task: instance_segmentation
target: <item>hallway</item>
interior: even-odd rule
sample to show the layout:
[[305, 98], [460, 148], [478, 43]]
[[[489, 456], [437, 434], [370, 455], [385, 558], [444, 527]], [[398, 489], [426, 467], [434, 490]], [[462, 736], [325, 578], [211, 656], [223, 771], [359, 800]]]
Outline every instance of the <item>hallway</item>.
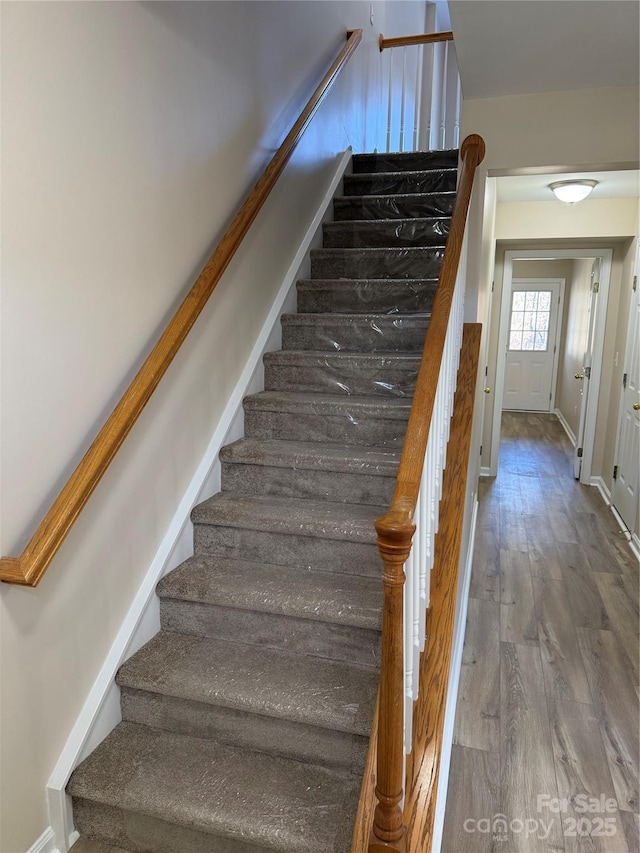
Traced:
[[504, 412], [498, 478], [481, 482], [478, 524], [446, 812], [442, 853], [537, 853], [587, 851], [638, 853], [638, 563], [598, 491], [572, 479], [572, 448], [558, 420], [551, 414]]

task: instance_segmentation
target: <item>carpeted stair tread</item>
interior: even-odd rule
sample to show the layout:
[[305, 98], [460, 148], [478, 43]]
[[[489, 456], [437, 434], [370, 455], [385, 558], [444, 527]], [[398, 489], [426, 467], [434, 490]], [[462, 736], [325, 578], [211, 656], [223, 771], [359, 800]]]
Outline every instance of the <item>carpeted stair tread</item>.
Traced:
[[262, 439], [279, 439], [318, 442], [347, 443], [351, 445], [378, 446], [401, 448], [411, 407], [412, 395], [372, 394], [351, 394], [342, 389], [343, 393], [296, 391], [264, 391], [244, 399], [245, 436]]
[[400, 458], [399, 451], [382, 447], [375, 447], [341, 444], [277, 440], [263, 440], [243, 438], [221, 449], [220, 458], [222, 462], [231, 462], [239, 464], [263, 464], [275, 467], [290, 467], [307, 470], [323, 470], [341, 473], [365, 473], [383, 476], [396, 476]]
[[407, 312], [430, 312], [437, 286], [437, 278], [409, 279], [302, 279], [297, 282], [298, 310], [302, 312], [324, 314], [329, 316], [333, 313], [355, 316], [368, 313], [393, 314]]
[[324, 249], [315, 249], [310, 251], [311, 269], [311, 278], [356, 278], [360, 277], [384, 279], [389, 278], [409, 278], [434, 277], [438, 275], [444, 254], [444, 242], [427, 247], [417, 247], [382, 249], [378, 248]]
[[278, 718], [317, 727], [368, 736], [378, 687], [378, 673], [372, 668], [236, 642], [227, 642], [210, 638], [161, 632], [121, 667], [116, 680], [120, 686], [226, 707], [252, 714]]
[[430, 312], [417, 313], [375, 314], [357, 314], [335, 313], [331, 314], [303, 313], [282, 315], [282, 345], [284, 350], [337, 352], [346, 353], [369, 353], [400, 352], [421, 354], [430, 317]]
[[448, 236], [451, 216], [434, 216], [399, 219], [381, 219], [345, 220], [330, 222], [323, 225], [324, 240], [323, 244], [325, 248], [381, 248], [416, 247], [440, 244]]
[[281, 350], [264, 355], [264, 383], [267, 390], [296, 391], [322, 394], [369, 395], [404, 397], [413, 395], [419, 369], [421, 357], [419, 352], [338, 352], [327, 350]]
[[305, 619], [374, 630], [380, 630], [382, 596], [379, 578], [347, 575], [323, 571], [312, 571], [303, 566], [299, 569], [248, 561], [199, 556], [193, 556], [160, 581], [157, 590], [161, 599], [175, 599]]
[[358, 195], [352, 194], [334, 198], [334, 221], [357, 220], [371, 220], [404, 219], [416, 217], [437, 216], [451, 216], [453, 209], [456, 195], [454, 191], [417, 192], [404, 192], [389, 193], [381, 196], [366, 194]]
[[364, 173], [408, 170], [410, 171], [449, 168], [457, 166], [459, 154], [459, 149], [444, 149], [420, 152], [388, 152], [355, 154], [352, 159], [353, 173]]
[[396, 364], [412, 366], [420, 362], [421, 354], [390, 351], [382, 351], [374, 353], [362, 352], [328, 352], [321, 350], [278, 350], [264, 354], [264, 364], [276, 363], [303, 367], [307, 365], [334, 365], [337, 370], [342, 365], [350, 365], [365, 368], [384, 368]]
[[320, 853], [348, 851], [360, 782], [344, 773], [294, 761], [128, 723], [122, 723], [73, 774], [68, 789], [72, 796], [110, 806], [128, 814], [141, 812], [148, 820], [164, 822], [192, 832], [186, 835], [191, 839], [201, 832], [203, 845], [211, 835], [211, 847], [200, 847], [202, 851], [219, 849], [215, 837], [235, 839], [246, 844], [284, 853]]
[[322, 536], [328, 539], [347, 540], [354, 543], [375, 543], [376, 537], [373, 523], [380, 514], [379, 507], [331, 502], [274, 497], [260, 497], [242, 496], [221, 492], [192, 509], [191, 517], [194, 524], [230, 527], [301, 536]]
[[383, 172], [357, 173], [344, 176], [343, 191], [345, 196], [354, 195], [379, 195], [403, 193], [420, 193], [455, 190], [457, 178], [457, 167], [444, 169], [426, 170], [403, 170], [395, 172], [387, 171]]
[[371, 395], [361, 395], [321, 394], [305, 392], [263, 391], [244, 398], [245, 409], [295, 413], [301, 410], [320, 415], [337, 415], [358, 416], [362, 418], [380, 416], [391, 419], [407, 420], [411, 407], [411, 399], [407, 397], [379, 397]]

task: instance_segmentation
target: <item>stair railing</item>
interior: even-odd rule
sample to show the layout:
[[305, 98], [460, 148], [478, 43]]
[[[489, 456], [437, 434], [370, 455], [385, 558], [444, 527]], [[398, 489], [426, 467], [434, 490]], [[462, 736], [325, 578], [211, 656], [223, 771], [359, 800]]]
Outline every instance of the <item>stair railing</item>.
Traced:
[[56, 499], [19, 557], [4, 557], [0, 559], [0, 581], [32, 587], [37, 586], [70, 530], [174, 358], [267, 199], [309, 124], [362, 39], [362, 29], [347, 32], [347, 40], [298, 118], [244, 202], [189, 292], [111, 414]]
[[[380, 35], [379, 42], [380, 51], [388, 50], [389, 56], [386, 73], [387, 102], [386, 151], [413, 151], [458, 148], [460, 135], [461, 89], [452, 31], [388, 38]], [[431, 90], [422, 92], [423, 80], [431, 80]], [[408, 56], [406, 48], [415, 48]]]
[[412, 722], [414, 702], [418, 697], [420, 653], [425, 649], [427, 611], [430, 603], [429, 590], [445, 459], [462, 336], [465, 280], [463, 263], [466, 221], [475, 172], [484, 155], [484, 143], [481, 137], [473, 134], [464, 140], [461, 150], [461, 169], [455, 206], [419, 371], [393, 497], [389, 511], [376, 521], [378, 548], [384, 564], [383, 577], [384, 602], [383, 607], [381, 666], [377, 738], [376, 804], [369, 846], [370, 853], [384, 849], [403, 850], [405, 830], [402, 805], [406, 784], [406, 757], [412, 750]]

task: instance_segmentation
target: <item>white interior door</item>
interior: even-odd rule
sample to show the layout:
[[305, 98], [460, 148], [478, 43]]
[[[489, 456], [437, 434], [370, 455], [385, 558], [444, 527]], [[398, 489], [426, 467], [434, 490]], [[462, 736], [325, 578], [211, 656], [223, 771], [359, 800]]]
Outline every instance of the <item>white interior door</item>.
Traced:
[[637, 260], [634, 283], [635, 289], [632, 294], [624, 370], [621, 414], [616, 459], [616, 468], [612, 491], [612, 503], [631, 532], [637, 533], [638, 501], [640, 474], [640, 289], [637, 284], [639, 267]]
[[502, 409], [513, 410], [550, 411], [552, 407], [553, 392], [557, 370], [557, 335], [562, 285], [560, 281], [546, 280], [521, 280], [513, 279], [506, 346], [503, 400]]
[[575, 375], [575, 379], [581, 383], [581, 394], [579, 423], [574, 452], [574, 475], [576, 479], [580, 479], [583, 456], [586, 415], [591, 384], [591, 373], [595, 339], [595, 319], [597, 315], [597, 304], [599, 297], [599, 286], [601, 258], [595, 258], [592, 265], [590, 291], [588, 309], [588, 331], [585, 351], [581, 370]]

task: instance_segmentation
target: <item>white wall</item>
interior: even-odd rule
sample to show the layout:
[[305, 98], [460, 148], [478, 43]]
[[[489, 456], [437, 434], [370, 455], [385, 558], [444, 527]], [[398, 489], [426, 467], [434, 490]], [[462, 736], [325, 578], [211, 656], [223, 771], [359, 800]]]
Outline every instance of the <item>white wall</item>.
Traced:
[[375, 26], [369, 24], [369, 2], [37, 3], [2, 4], [2, 236], [0, 452], [0, 547], [5, 556], [18, 553], [149, 350], [171, 312], [187, 290], [235, 210], [344, 41], [346, 28], [363, 27], [366, 39], [315, 120], [237, 258], [226, 273], [203, 315], [37, 590], [5, 586], [0, 590], [1, 706], [2, 725], [0, 847], [3, 853], [24, 852], [47, 827], [44, 786], [132, 599], [206, 447], [339, 154], [351, 144], [357, 152], [380, 144], [378, 31], [391, 35], [423, 29], [424, 3], [374, 2]]

